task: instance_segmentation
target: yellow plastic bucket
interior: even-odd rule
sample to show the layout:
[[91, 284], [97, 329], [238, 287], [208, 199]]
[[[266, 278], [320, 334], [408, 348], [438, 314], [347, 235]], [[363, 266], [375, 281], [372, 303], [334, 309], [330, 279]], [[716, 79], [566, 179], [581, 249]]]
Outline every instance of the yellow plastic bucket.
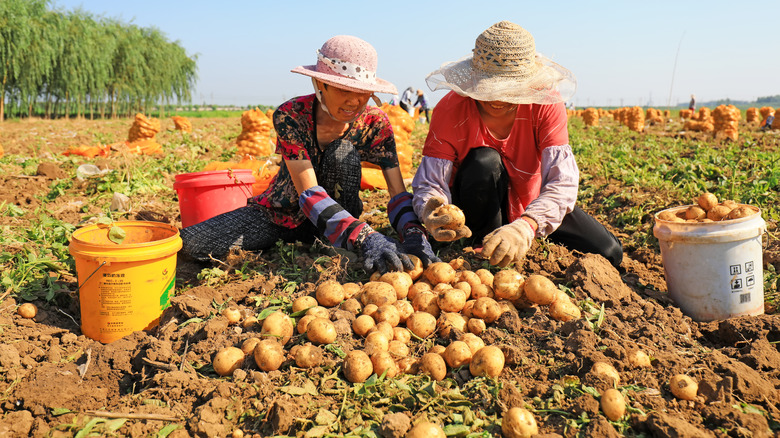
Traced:
[[[82, 334], [92, 339], [105, 343], [119, 339], [135, 331], [151, 329], [157, 325], [163, 310], [170, 305], [170, 298], [174, 290], [176, 266], [176, 255], [182, 245], [178, 229], [167, 224], [142, 221], [119, 221], [111, 225], [95, 224], [78, 229], [73, 233], [69, 247], [70, 253], [74, 257], [78, 279]], [[121, 227], [126, 236], [120, 245], [109, 240], [109, 231], [112, 226]]]

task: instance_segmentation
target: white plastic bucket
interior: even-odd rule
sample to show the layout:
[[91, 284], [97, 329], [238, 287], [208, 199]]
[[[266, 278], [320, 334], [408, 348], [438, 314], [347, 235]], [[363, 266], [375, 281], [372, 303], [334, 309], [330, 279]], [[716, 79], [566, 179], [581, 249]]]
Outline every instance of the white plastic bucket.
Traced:
[[[763, 255], [762, 236], [767, 228], [759, 210], [754, 214], [743, 218], [713, 222], [672, 222], [659, 219], [660, 212], [656, 214], [653, 232], [659, 242], [669, 295], [686, 315], [697, 321], [713, 321], [738, 316], [760, 315], [764, 313], [763, 274]], [[673, 212], [687, 209], [688, 205], [667, 210]]]

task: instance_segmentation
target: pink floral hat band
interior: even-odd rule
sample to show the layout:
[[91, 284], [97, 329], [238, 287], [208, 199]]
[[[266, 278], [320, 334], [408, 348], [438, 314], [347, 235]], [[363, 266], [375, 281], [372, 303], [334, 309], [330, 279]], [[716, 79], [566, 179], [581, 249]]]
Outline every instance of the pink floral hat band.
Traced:
[[[354, 79], [372, 85], [376, 84], [376, 72], [370, 70], [350, 62], [334, 58], [329, 58], [322, 54], [321, 50], [317, 50], [318, 61], [330, 68], [334, 73]], [[318, 70], [320, 70], [319, 65], [318, 66]]]

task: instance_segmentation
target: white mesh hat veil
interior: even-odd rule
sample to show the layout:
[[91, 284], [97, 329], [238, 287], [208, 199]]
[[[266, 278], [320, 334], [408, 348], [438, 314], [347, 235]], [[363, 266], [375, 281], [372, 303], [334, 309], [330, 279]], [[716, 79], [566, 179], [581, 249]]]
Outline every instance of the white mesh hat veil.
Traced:
[[477, 37], [474, 49], [471, 54], [457, 61], [446, 63], [426, 77], [426, 82], [431, 90], [451, 89], [460, 95], [483, 101], [500, 101], [515, 104], [552, 104], [567, 101], [573, 96], [576, 90], [576, 78], [569, 70], [552, 61], [536, 51], [533, 36], [520, 26], [508, 21], [503, 21], [493, 25]]

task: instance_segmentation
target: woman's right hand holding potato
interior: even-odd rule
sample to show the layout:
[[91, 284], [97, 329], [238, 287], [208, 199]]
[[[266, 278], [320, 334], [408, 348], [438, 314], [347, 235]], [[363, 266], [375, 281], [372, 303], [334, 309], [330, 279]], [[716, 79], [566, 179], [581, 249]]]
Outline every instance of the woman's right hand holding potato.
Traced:
[[425, 203], [423, 210], [423, 222], [427, 230], [435, 240], [445, 242], [454, 241], [472, 235], [471, 231], [465, 224], [465, 216], [461, 210], [453, 204], [448, 204], [446, 199], [438, 196], [434, 196]]

